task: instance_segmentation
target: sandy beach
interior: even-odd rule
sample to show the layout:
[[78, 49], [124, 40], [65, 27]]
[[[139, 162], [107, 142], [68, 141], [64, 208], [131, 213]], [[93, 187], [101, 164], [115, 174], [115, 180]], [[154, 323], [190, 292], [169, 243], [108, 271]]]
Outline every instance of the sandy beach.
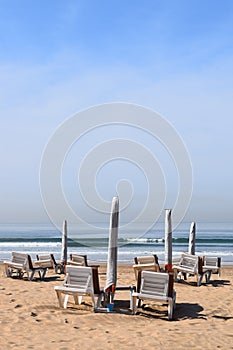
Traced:
[[[67, 310], [59, 309], [54, 287], [62, 284], [65, 275], [57, 275], [51, 270], [44, 281], [37, 279], [33, 281], [15, 278], [7, 278], [1, 265], [0, 303], [1, 307], [1, 349], [58, 349], [62, 350], [75, 349], [92, 349], [99, 350], [104, 348], [109, 349], [151, 349], [155, 347], [159, 349], [233, 349], [233, 267], [223, 267], [221, 277], [213, 275], [209, 284], [204, 284], [199, 287], [195, 285], [194, 280], [189, 279], [189, 283], [184, 282], [175, 283], [175, 289], [177, 293], [177, 304], [173, 321], [168, 321], [166, 306], [149, 304], [145, 309], [139, 309], [137, 315], [131, 315], [128, 309], [129, 305], [129, 291], [120, 291], [116, 293], [115, 311], [111, 313], [94, 313], [91, 306], [90, 299], [85, 299], [85, 304], [79, 306], [69, 303]], [[118, 286], [124, 286], [135, 285], [134, 274], [131, 265], [118, 265]], [[104, 265], [100, 265], [100, 285], [104, 286], [106, 269]]]

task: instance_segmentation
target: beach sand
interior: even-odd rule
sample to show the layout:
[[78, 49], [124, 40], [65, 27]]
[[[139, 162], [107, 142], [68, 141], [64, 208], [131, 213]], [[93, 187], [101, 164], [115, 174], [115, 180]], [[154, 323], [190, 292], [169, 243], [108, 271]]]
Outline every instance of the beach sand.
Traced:
[[[138, 309], [138, 314], [133, 316], [128, 311], [130, 295], [128, 291], [120, 291], [116, 293], [116, 311], [109, 313], [94, 313], [91, 306], [90, 299], [85, 299], [85, 304], [80, 306], [69, 303], [67, 310], [59, 309], [54, 286], [61, 285], [64, 278], [64, 275], [56, 275], [50, 270], [45, 281], [37, 280], [33, 281], [21, 280], [17, 278], [6, 278], [1, 264], [0, 297], [0, 327], [1, 349], [57, 349], [61, 350], [76, 349], [150, 349], [154, 348], [159, 349], [233, 349], [233, 267], [223, 267], [221, 278], [213, 274], [209, 284], [204, 284], [198, 287], [194, 284], [194, 280], [190, 279], [190, 283], [175, 283], [175, 289], [177, 293], [177, 304], [173, 321], [167, 321], [167, 307], [158, 304], [144, 309]], [[118, 265], [118, 286], [129, 286], [135, 283], [132, 267], [128, 265]], [[100, 268], [100, 285], [104, 286], [106, 269], [103, 264]]]

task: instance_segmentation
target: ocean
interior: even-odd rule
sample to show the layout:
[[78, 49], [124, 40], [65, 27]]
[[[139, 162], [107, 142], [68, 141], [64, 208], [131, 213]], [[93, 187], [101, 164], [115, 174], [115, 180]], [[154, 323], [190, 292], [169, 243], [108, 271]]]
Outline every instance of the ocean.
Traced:
[[[11, 251], [21, 251], [29, 253], [34, 260], [37, 253], [53, 253], [58, 262], [61, 255], [61, 232], [52, 225], [30, 224], [0, 224], [0, 262], [11, 258]], [[127, 228], [127, 225], [120, 227], [119, 231], [118, 248], [118, 263], [133, 263], [134, 256], [157, 254], [160, 262], [164, 262], [164, 225], [158, 222], [153, 228], [148, 230], [147, 234], [142, 234], [144, 232], [144, 225], [132, 228]], [[222, 257], [222, 265], [233, 265], [233, 223], [224, 224], [222, 223], [198, 223], [196, 233], [196, 255], [209, 255]], [[73, 253], [87, 255], [88, 260], [96, 262], [107, 262], [108, 228], [108, 224], [93, 224], [92, 228], [81, 225], [76, 229], [70, 229], [68, 224], [68, 254]], [[190, 223], [182, 223], [173, 232], [173, 257], [176, 258], [183, 252], [188, 251], [189, 231]]]

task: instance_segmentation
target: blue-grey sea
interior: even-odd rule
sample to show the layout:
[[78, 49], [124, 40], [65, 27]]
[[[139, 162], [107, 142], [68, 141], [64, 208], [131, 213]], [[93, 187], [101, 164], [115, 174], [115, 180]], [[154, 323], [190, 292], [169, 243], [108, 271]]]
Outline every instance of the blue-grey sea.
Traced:
[[[52, 225], [30, 224], [0, 224], [0, 261], [10, 259], [12, 251], [23, 251], [31, 254], [32, 258], [35, 258], [37, 253], [53, 253], [58, 261], [61, 255], [61, 241], [62, 233]], [[133, 263], [133, 257], [148, 254], [157, 254], [162, 263], [164, 260], [164, 225], [159, 223], [145, 233], [144, 226], [140, 226], [128, 228], [124, 225], [119, 228], [118, 251], [118, 263]], [[221, 257], [223, 265], [233, 265], [233, 223], [198, 223], [196, 231], [196, 255], [209, 255]], [[82, 226], [70, 229], [68, 224], [68, 253], [86, 254], [89, 261], [102, 262], [107, 262], [108, 240], [108, 224], [95, 224], [91, 227]], [[173, 240], [173, 257], [176, 258], [183, 252], [188, 251], [188, 247], [190, 223], [182, 223], [172, 232]]]

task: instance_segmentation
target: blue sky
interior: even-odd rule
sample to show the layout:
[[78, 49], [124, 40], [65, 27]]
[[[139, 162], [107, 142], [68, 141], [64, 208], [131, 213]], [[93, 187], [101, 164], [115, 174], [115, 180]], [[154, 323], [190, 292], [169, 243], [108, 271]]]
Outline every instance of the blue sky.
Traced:
[[[0, 55], [1, 147], [0, 151], [1, 167], [0, 181], [1, 185], [1, 222], [46, 222], [48, 218], [41, 201], [39, 181], [40, 161], [47, 142], [58, 126], [74, 113], [94, 105], [109, 102], [127, 102], [142, 105], [158, 112], [172, 124], [186, 144], [193, 165], [193, 197], [185, 220], [206, 221], [232, 221], [233, 168], [231, 164], [233, 145], [232, 135], [233, 125], [233, 63], [233, 5], [231, 1], [147, 1], [143, 2], [135, 1], [23, 1], [0, 1]], [[115, 193], [115, 183], [106, 180], [111, 176], [111, 169], [107, 168], [102, 178], [98, 173], [98, 185], [100, 193], [109, 201]], [[138, 172], [135, 188], [135, 202], [144, 195], [145, 187]], [[75, 172], [74, 159], [64, 173], [64, 188], [71, 192], [69, 185], [70, 178], [69, 169]], [[169, 177], [173, 177], [174, 168], [164, 165], [169, 191], [173, 192], [173, 183], [169, 184]], [[125, 171], [133, 182], [133, 171], [129, 166]], [[120, 175], [124, 176], [124, 165], [120, 163]], [[131, 137], [137, 139], [138, 135], [131, 131]], [[150, 143], [150, 139], [143, 139], [144, 144]], [[78, 145], [73, 151], [78, 153]]]

